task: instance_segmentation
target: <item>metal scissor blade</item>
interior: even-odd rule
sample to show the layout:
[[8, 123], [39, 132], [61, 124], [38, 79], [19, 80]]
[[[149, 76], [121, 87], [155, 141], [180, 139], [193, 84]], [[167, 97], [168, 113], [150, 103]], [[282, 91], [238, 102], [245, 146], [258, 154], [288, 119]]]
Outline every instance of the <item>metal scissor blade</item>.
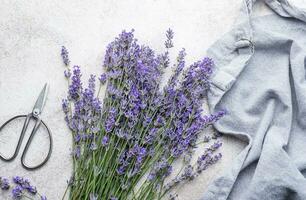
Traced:
[[38, 99], [37, 99], [32, 112], [33, 112], [34, 115], [38, 115], [41, 114], [43, 108], [45, 103], [48, 91], [48, 84], [46, 83], [43, 88], [39, 95]]

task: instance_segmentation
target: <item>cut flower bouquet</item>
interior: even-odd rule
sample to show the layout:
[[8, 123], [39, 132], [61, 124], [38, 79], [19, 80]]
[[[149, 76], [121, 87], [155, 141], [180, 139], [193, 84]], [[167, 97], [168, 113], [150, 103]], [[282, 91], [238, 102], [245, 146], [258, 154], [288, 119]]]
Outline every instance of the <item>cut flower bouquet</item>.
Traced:
[[[213, 61], [209, 58], [204, 58], [185, 69], [185, 58], [186, 54], [184, 48], [179, 52], [173, 73], [164, 87], [161, 86], [161, 79], [164, 73], [164, 69], [170, 66], [169, 49], [173, 47], [173, 33], [171, 29], [166, 32], [165, 52], [157, 55], [150, 47], [138, 44], [133, 32], [124, 31], [108, 45], [103, 64], [104, 73], [98, 77], [99, 82], [95, 81], [97, 76], [91, 75], [86, 88], [81, 80], [81, 71], [79, 65], [71, 68], [67, 49], [63, 46], [61, 54], [66, 68], [65, 73], [69, 87], [67, 98], [64, 99], [62, 105], [66, 121], [73, 134], [73, 174], [67, 188], [70, 188], [69, 199], [77, 200], [84, 199], [96, 200], [155, 199], [161, 199], [167, 196], [174, 200], [175, 196], [171, 192], [178, 184], [195, 178], [201, 172], [221, 158], [221, 154], [216, 152], [222, 143], [216, 140], [204, 150], [203, 155], [199, 156], [195, 164], [191, 162], [192, 152], [199, 142], [208, 140], [207, 134], [203, 140], [199, 138], [201, 133], [210, 125], [218, 120], [226, 113], [222, 110], [210, 115], [204, 115], [202, 105], [210, 85], [210, 78], [213, 68]], [[169, 176], [173, 170], [173, 163], [179, 159], [183, 159], [182, 169], [175, 175]], [[106, 87], [103, 100], [101, 90]]]

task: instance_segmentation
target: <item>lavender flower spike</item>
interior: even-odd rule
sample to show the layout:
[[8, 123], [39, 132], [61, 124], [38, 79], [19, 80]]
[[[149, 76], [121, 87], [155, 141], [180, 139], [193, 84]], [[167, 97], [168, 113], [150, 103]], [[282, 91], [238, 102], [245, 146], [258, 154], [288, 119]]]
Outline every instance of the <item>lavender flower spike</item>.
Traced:
[[20, 199], [22, 196], [23, 192], [23, 188], [19, 185], [17, 185], [12, 191], [13, 198], [18, 199]]
[[69, 87], [69, 98], [75, 101], [77, 101], [81, 95], [82, 90], [81, 75], [80, 67], [78, 66], [74, 66], [73, 71], [73, 76], [71, 77], [72, 81], [71, 85]]
[[110, 108], [108, 117], [105, 122], [105, 129], [107, 133], [111, 132], [115, 124], [115, 123], [117, 112], [116, 108], [112, 107], [113, 108]]
[[61, 53], [62, 58], [65, 65], [68, 66], [70, 62], [68, 54], [69, 54], [69, 53], [65, 46], [62, 46]]
[[101, 84], [104, 85], [106, 83], [107, 79], [107, 75], [105, 73], [101, 74], [101, 76], [99, 78]]
[[174, 36], [174, 32], [169, 28], [166, 32], [166, 35], [167, 39], [165, 43], [166, 48], [168, 49], [173, 47], [173, 42], [172, 41]]
[[6, 178], [4, 178], [0, 177], [0, 186], [2, 190], [8, 190], [10, 187], [9, 180]]

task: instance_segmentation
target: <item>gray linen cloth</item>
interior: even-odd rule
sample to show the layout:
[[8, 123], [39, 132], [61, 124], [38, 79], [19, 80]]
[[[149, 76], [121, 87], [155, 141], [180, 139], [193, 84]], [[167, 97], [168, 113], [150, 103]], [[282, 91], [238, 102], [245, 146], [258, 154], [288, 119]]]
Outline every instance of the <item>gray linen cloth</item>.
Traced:
[[225, 199], [242, 200], [280, 200], [284, 199], [295, 200], [306, 200], [306, 62], [306, 11], [289, 0], [265, 0], [265, 2], [276, 13], [268, 16], [253, 18], [251, 14], [254, 1], [244, 1], [238, 21], [233, 30], [218, 41], [209, 50], [207, 55], [214, 59], [216, 67], [212, 80], [213, 84], [207, 100], [212, 113], [223, 108], [228, 109], [228, 115], [215, 124], [215, 128], [222, 133], [232, 135], [237, 138], [246, 141], [247, 145], [225, 172], [210, 185], [203, 196], [202, 200], [221, 200]]

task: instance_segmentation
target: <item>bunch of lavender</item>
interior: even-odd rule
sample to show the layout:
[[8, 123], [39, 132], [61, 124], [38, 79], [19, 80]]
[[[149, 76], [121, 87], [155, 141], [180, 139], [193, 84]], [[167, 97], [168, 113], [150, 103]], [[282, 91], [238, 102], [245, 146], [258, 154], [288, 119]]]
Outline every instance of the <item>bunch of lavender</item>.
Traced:
[[[69, 89], [67, 98], [63, 100], [62, 105], [66, 121], [73, 134], [73, 155], [74, 167], [72, 179], [68, 182], [71, 190], [69, 199], [152, 199], [161, 198], [179, 183], [197, 175], [221, 158], [221, 154], [213, 154], [222, 144], [217, 142], [207, 149], [194, 166], [187, 162], [175, 179], [166, 184], [165, 180], [172, 172], [173, 162], [183, 155], [189, 155], [196, 146], [200, 133], [208, 126], [216, 121], [224, 115], [224, 110], [208, 116], [203, 114], [202, 104], [210, 85], [209, 79], [213, 69], [213, 61], [208, 58], [196, 62], [184, 71], [186, 54], [184, 48], [178, 55], [174, 73], [165, 87], [161, 88], [160, 83], [165, 68], [169, 66], [169, 49], [173, 47], [173, 31], [167, 30], [167, 39], [165, 43], [166, 49], [165, 53], [158, 55], [148, 46], [139, 45], [132, 32], [123, 31], [107, 48], [103, 66], [105, 72], [99, 78], [99, 88], [96, 93], [96, 77], [91, 74], [87, 88], [82, 84], [80, 67], [76, 66], [70, 69], [70, 62], [67, 49], [63, 46], [61, 55], [67, 68], [64, 75], [68, 78]], [[99, 97], [100, 90], [107, 82], [106, 91], [102, 103]]]
[[[15, 185], [12, 190], [12, 195], [13, 199], [21, 199], [23, 198], [33, 200], [38, 199], [43, 200], [47, 200], [46, 196], [39, 194], [35, 186], [32, 185], [28, 179], [22, 177], [16, 176], [12, 178], [12, 180]], [[2, 177], [0, 177], [0, 185], [1, 189], [6, 191], [10, 189], [11, 187], [9, 180], [9, 179]]]

